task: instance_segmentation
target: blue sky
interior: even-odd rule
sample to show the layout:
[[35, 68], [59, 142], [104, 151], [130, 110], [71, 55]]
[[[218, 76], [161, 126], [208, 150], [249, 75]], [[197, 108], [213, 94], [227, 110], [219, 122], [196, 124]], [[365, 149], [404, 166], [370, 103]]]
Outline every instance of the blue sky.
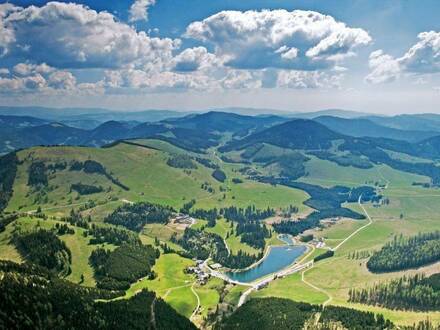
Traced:
[[304, 1], [154, 0], [102, 1], [66, 2], [26, 1], [1, 2], [0, 9], [0, 103], [6, 105], [85, 106], [107, 107], [129, 111], [143, 109], [203, 109], [235, 106], [303, 111], [331, 108], [339, 108], [387, 114], [396, 113], [439, 112], [440, 96], [440, 22], [438, 18], [440, 2], [431, 0], [420, 1], [340, 0]]

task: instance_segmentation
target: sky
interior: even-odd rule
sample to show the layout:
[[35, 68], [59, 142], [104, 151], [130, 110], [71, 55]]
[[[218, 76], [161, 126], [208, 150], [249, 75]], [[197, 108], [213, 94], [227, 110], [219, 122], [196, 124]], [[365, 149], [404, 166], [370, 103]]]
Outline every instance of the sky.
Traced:
[[274, 109], [289, 111], [310, 111], [335, 108], [382, 114], [440, 112], [440, 2], [436, 0], [412, 1], [362, 0], [280, 1], [245, 0], [117, 0], [76, 1], [57, 2], [12, 0], [0, 3], [0, 105], [67, 107], [98, 107], [129, 111], [151, 109], [194, 110], [230, 107]]

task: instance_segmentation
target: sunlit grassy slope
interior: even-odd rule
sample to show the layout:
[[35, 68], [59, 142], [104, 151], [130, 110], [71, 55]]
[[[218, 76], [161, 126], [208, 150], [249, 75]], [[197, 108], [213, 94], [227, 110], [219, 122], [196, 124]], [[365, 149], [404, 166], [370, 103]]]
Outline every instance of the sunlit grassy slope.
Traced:
[[[186, 170], [171, 167], [166, 163], [172, 153], [188, 153], [163, 141], [149, 140], [136, 141], [148, 147], [137, 146], [121, 143], [109, 148], [55, 147], [36, 147], [18, 152], [18, 156], [21, 162], [14, 185], [14, 192], [6, 211], [25, 210], [34, 210], [39, 205], [50, 214], [61, 215], [66, 214], [70, 206], [79, 207], [90, 199], [102, 204], [88, 213], [100, 220], [110, 211], [120, 205], [122, 200], [137, 201], [146, 201], [164, 204], [178, 208], [191, 199], [197, 199], [197, 207], [208, 208], [234, 205], [242, 207], [255, 204], [258, 208], [269, 207], [285, 207], [291, 204], [296, 205], [303, 209], [302, 202], [308, 198], [307, 194], [299, 190], [279, 186], [275, 187], [248, 180], [239, 174], [234, 166], [218, 161], [219, 166], [226, 172], [228, 178], [225, 183], [218, 182], [211, 175], [213, 170], [197, 163], [197, 169]], [[67, 169], [49, 174], [49, 190], [44, 198], [37, 199], [39, 193], [28, 187], [28, 170], [31, 163], [37, 161], [43, 161], [47, 164], [68, 163]], [[84, 161], [89, 159], [101, 163], [111, 175], [131, 189], [126, 191], [115, 185], [102, 175], [67, 170], [72, 161]], [[83, 196], [69, 190], [73, 183], [80, 183], [104, 187], [104, 192]], [[238, 176], [243, 180], [243, 184], [232, 184], [231, 179]], [[214, 191], [209, 192], [201, 187], [206, 182]], [[205, 155], [192, 155], [200, 157], [210, 157]]]

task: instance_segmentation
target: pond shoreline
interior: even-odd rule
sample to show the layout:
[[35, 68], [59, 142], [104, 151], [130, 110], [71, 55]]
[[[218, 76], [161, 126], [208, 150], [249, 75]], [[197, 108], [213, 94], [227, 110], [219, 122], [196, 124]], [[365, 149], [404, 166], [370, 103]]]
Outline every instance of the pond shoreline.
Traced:
[[[271, 275], [276, 274], [295, 265], [298, 259], [309, 251], [309, 248], [307, 244], [293, 244], [296, 243], [292, 237], [289, 234], [290, 242], [289, 242], [279, 236], [277, 238], [285, 244], [269, 245], [267, 248], [264, 256], [259, 260], [253, 264], [243, 269], [235, 269], [231, 270], [226, 268], [221, 273], [231, 281], [250, 284]], [[300, 253], [294, 256], [293, 260], [290, 263], [283, 265], [278, 266], [276, 264], [274, 269], [267, 273], [261, 275], [248, 281], [244, 281], [231, 277], [231, 273], [233, 275], [252, 271], [258, 269], [258, 266], [267, 260], [267, 258], [273, 250], [275, 248], [287, 249], [291, 247], [296, 250], [300, 247], [305, 248], [301, 251], [296, 251]], [[276, 253], [284, 253], [286, 252], [280, 251]], [[275, 255], [274, 258], [279, 258], [279, 256]], [[265, 272], [264, 268], [262, 271]], [[268, 266], [270, 270], [270, 266]]]

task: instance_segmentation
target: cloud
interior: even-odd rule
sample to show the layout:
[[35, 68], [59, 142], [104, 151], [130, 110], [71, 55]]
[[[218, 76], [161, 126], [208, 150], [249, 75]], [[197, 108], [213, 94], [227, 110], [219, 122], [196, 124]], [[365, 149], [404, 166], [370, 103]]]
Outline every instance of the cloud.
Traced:
[[[371, 37], [362, 29], [351, 28], [331, 17], [314, 12], [277, 10], [251, 11], [224, 11], [188, 25], [185, 36], [208, 44], [181, 49], [181, 41], [176, 39], [152, 37], [147, 33], [118, 20], [114, 15], [105, 11], [98, 12], [83, 5], [72, 3], [48, 2], [40, 7], [30, 6], [25, 8], [8, 4], [0, 5], [0, 61], [8, 64], [7, 68], [0, 69], [0, 93], [35, 93], [50, 94], [121, 93], [193, 90], [276, 88], [314, 88], [335, 86], [341, 61], [354, 53], [354, 48], [370, 43]], [[148, 7], [154, 4], [154, 0], [134, 2], [130, 9], [130, 21], [147, 19]], [[78, 77], [88, 77], [90, 70], [94, 70], [92, 75], [103, 74], [97, 81], [84, 83]]]
[[148, 20], [148, 9], [149, 7], [154, 5], [155, 4], [155, 0], [136, 0], [131, 6], [129, 10], [129, 21], [132, 22], [139, 21], [143, 20], [146, 21]]
[[423, 73], [433, 73], [440, 72], [440, 32], [430, 31], [420, 33], [418, 36], [419, 41], [415, 45], [411, 47], [405, 55], [398, 60], [404, 67], [406, 72]]
[[249, 71], [243, 70], [230, 70], [225, 77], [221, 82], [221, 86], [226, 89], [253, 89], [262, 87], [261, 75], [257, 75], [254, 71], [253, 73]]
[[391, 56], [386, 54], [381, 50], [378, 50], [371, 53], [369, 57], [369, 66], [372, 72], [365, 78], [368, 83], [376, 84], [390, 82], [395, 81], [400, 75], [401, 71], [401, 67], [399, 61], [395, 59]]
[[344, 75], [340, 74], [329, 74], [325, 72], [313, 71], [302, 71], [286, 70], [282, 70], [278, 73], [277, 82], [277, 86], [282, 88], [303, 89], [328, 88], [326, 89], [340, 88], [342, 76]]
[[113, 15], [107, 12], [98, 12], [82, 5], [71, 3], [50, 2], [41, 7], [31, 6], [24, 8], [7, 5], [0, 6], [0, 54], [16, 59], [29, 60], [38, 63], [44, 63], [59, 68], [116, 68], [131, 65], [139, 65], [147, 63], [166, 61], [172, 57], [172, 52], [180, 45], [179, 40], [151, 38], [144, 32], [138, 32], [133, 28], [124, 23], [117, 21]]
[[192, 73], [188, 74], [171, 72], [167, 71], [153, 73], [135, 69], [129, 69], [125, 70], [117, 70], [107, 71], [104, 81], [104, 86], [111, 88], [115, 91], [119, 89], [136, 90], [143, 92], [157, 91], [179, 89], [186, 89], [205, 90], [214, 86], [215, 82], [211, 77], [201, 73]]
[[4, 22], [6, 17], [12, 14], [20, 8], [8, 3], [7, 3], [5, 4], [0, 4], [0, 56], [3, 56], [7, 54], [9, 50], [9, 45], [15, 41], [14, 31], [10, 26], [6, 26]]
[[226, 65], [241, 69], [260, 69], [272, 67], [277, 68], [303, 70], [312, 70], [330, 68], [347, 57], [354, 55], [354, 48], [369, 44], [372, 40], [368, 33], [362, 29], [349, 27], [330, 16], [311, 11], [296, 10], [291, 12], [284, 10], [264, 10], [262, 11], [222, 11], [203, 20], [191, 23], [186, 30], [185, 37], [195, 39], [212, 44], [215, 48], [216, 55], [228, 58]]
[[220, 64], [220, 60], [213, 54], [209, 53], [205, 47], [195, 47], [193, 48], [188, 48], [183, 51], [179, 54], [173, 58], [173, 62], [172, 66], [175, 71], [189, 72], [212, 67]]
[[21, 76], [28, 76], [32, 74], [38, 73], [42, 74], [49, 73], [53, 71], [55, 69], [49, 66], [45, 63], [39, 64], [39, 65], [27, 63], [17, 63], [13, 68], [13, 72]]
[[47, 95], [63, 94], [96, 93], [102, 93], [102, 82], [90, 83], [77, 83], [77, 79], [71, 72], [64, 70], [58, 70], [43, 63], [38, 65], [26, 63], [19, 63], [14, 66], [12, 71], [4, 68], [0, 68], [0, 94], [6, 95], [15, 94], [22, 94], [39, 93]]
[[369, 64], [372, 71], [366, 78], [366, 81], [372, 83], [382, 83], [394, 81], [404, 74], [410, 75], [415, 74], [420, 75], [437, 73], [440, 72], [440, 32], [430, 31], [420, 33], [418, 36], [419, 41], [414, 45], [401, 57], [395, 58], [390, 55], [386, 54], [381, 50], [376, 51], [370, 54]]
[[0, 76], [6, 76], [10, 74], [10, 70], [6, 68], [0, 68]]

